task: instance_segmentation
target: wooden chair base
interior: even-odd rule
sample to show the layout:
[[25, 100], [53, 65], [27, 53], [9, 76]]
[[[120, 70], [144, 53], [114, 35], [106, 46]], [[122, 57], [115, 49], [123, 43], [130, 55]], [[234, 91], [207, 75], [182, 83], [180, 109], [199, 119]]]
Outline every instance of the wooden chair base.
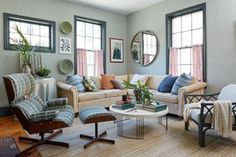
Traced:
[[90, 136], [82, 134], [80, 134], [80, 138], [84, 138], [91, 139], [91, 141], [84, 145], [84, 149], [85, 149], [92, 144], [98, 142], [104, 142], [112, 144], [115, 144], [115, 140], [112, 140], [103, 138], [101, 138], [107, 134], [105, 130], [103, 133], [102, 133], [96, 137], [96, 135], [94, 136]]
[[21, 152], [20, 153], [16, 155], [16, 157], [20, 157], [25, 156], [29, 153], [36, 149], [39, 146], [44, 144], [55, 145], [64, 147], [69, 148], [69, 144], [68, 143], [53, 141], [49, 140], [51, 139], [58, 135], [58, 134], [62, 133], [62, 129], [59, 130], [53, 133], [45, 138], [44, 139], [44, 134], [46, 133], [42, 133], [40, 134], [41, 138], [42, 139], [37, 139], [26, 137], [19, 137], [20, 142], [21, 141], [25, 141], [34, 143], [34, 144]]

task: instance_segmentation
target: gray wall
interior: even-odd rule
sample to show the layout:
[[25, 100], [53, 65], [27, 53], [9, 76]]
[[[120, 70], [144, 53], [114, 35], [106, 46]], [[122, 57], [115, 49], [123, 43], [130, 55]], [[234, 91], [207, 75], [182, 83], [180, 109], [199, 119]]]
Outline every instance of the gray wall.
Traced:
[[[5, 88], [3, 84], [2, 77], [3, 75], [18, 72], [20, 71], [19, 63], [17, 55], [15, 51], [8, 51], [4, 50], [3, 45], [3, 12], [4, 12], [22, 15], [40, 18], [56, 21], [56, 53], [53, 54], [43, 53], [43, 64], [52, 70], [51, 75], [58, 80], [64, 79], [65, 76], [59, 73], [57, 67], [58, 62], [64, 59], [70, 59], [74, 62], [74, 53], [67, 55], [59, 53], [59, 37], [61, 36], [70, 37], [72, 40], [72, 47], [74, 51], [74, 32], [68, 35], [64, 35], [59, 31], [59, 27], [61, 23], [65, 21], [70, 21], [73, 25], [74, 15], [75, 15], [93, 18], [105, 21], [107, 22], [107, 41], [106, 39], [107, 47], [107, 73], [113, 73], [118, 74], [127, 73], [127, 69], [126, 54], [125, 55], [125, 63], [109, 63], [109, 37], [122, 38], [125, 42], [127, 33], [126, 31], [127, 27], [126, 20], [126, 16], [117, 14], [110, 12], [105, 11], [98, 9], [83, 6], [63, 0], [1, 0], [0, 3], [0, 66], [0, 76], [1, 74], [0, 83], [0, 107], [8, 105], [6, 97]], [[116, 67], [119, 66], [119, 68]]]
[[[205, 2], [207, 3], [207, 75], [208, 91], [211, 92], [216, 91], [220, 89], [227, 84], [232, 83], [236, 83], [236, 70], [235, 72], [236, 64], [235, 60], [236, 58], [236, 14], [235, 10], [236, 6], [236, 1], [234, 0], [167, 0], [150, 7], [132, 14], [127, 17], [127, 33], [128, 41], [127, 45], [128, 61], [128, 72], [146, 73], [159, 74], [165, 74], [166, 70], [166, 53], [165, 14], [175, 11], [198, 4]], [[160, 50], [159, 55], [155, 61], [150, 66], [144, 67], [139, 66], [134, 63], [130, 54], [130, 45], [133, 38], [136, 32], [145, 29], [149, 29], [154, 30], [157, 34], [159, 39], [160, 45]]]

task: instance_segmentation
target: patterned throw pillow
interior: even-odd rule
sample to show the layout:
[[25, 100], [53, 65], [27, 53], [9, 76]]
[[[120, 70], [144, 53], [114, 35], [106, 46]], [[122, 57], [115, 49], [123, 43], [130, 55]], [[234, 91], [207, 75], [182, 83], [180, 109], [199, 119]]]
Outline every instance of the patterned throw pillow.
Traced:
[[91, 92], [98, 92], [98, 90], [93, 80], [89, 79], [88, 78], [84, 76], [83, 79], [82, 84], [83, 82], [83, 84], [86, 89], [86, 91]]
[[192, 76], [188, 75], [184, 73], [180, 75], [175, 82], [172, 88], [171, 93], [176, 94], [174, 95], [178, 95], [178, 93], [179, 89], [185, 86], [187, 86], [191, 84], [192, 82]]
[[134, 75], [130, 82], [132, 84], [137, 84], [138, 81], [140, 81], [144, 84], [146, 84], [148, 77], [144, 75], [134, 74]]
[[82, 82], [83, 80], [84, 79], [80, 76], [78, 75], [75, 75], [71, 76], [67, 76], [66, 81], [67, 84], [71, 85], [76, 87], [79, 92], [85, 92], [86, 90]]

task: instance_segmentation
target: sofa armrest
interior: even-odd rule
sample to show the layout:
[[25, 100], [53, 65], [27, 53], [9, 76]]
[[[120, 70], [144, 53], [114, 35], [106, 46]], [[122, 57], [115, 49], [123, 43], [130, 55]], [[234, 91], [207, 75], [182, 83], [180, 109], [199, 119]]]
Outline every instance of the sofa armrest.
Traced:
[[191, 84], [191, 85], [180, 88], [178, 92], [178, 107], [179, 115], [183, 115], [183, 110], [185, 102], [185, 100], [184, 95], [187, 94], [191, 93], [202, 94], [204, 93], [204, 90], [207, 85], [207, 83], [203, 82], [196, 82], [198, 83]]
[[79, 112], [78, 99], [78, 95], [77, 88], [75, 87], [62, 82], [57, 82], [57, 96], [60, 97], [64, 97], [68, 98], [68, 104], [72, 105], [73, 108], [76, 113]]

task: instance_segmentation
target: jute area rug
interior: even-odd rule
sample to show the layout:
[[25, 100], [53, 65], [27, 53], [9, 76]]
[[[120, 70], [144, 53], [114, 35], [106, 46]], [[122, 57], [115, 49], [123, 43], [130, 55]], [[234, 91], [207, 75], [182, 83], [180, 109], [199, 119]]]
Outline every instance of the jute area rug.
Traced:
[[[67, 149], [62, 147], [48, 145], [44, 145], [38, 148], [38, 150], [43, 157], [113, 157], [186, 157], [196, 157], [222, 157], [232, 157], [236, 157], [236, 131], [228, 138], [224, 138], [220, 136], [214, 131], [208, 131], [206, 138], [206, 147], [202, 148], [203, 147], [198, 146], [198, 131], [196, 125], [192, 123], [190, 125], [190, 131], [186, 132], [184, 129], [184, 122], [174, 118], [169, 118], [169, 126], [168, 131], [165, 131], [165, 128], [157, 124], [157, 119], [145, 119], [145, 132], [144, 139], [139, 140], [135, 139], [130, 139], [122, 137], [117, 135], [117, 126], [113, 122], [99, 123], [99, 132], [106, 130], [107, 134], [106, 138], [114, 139], [116, 141], [115, 145], [100, 143], [94, 144], [86, 149], [83, 148], [83, 145], [88, 142], [87, 140], [78, 138], [80, 133], [91, 135], [95, 134], [94, 133], [94, 124], [84, 125], [76, 118], [72, 127], [64, 129], [63, 134], [55, 138], [55, 140], [64, 141], [70, 143], [70, 148]], [[128, 121], [124, 124], [132, 130], [134, 122], [132, 121]]]

